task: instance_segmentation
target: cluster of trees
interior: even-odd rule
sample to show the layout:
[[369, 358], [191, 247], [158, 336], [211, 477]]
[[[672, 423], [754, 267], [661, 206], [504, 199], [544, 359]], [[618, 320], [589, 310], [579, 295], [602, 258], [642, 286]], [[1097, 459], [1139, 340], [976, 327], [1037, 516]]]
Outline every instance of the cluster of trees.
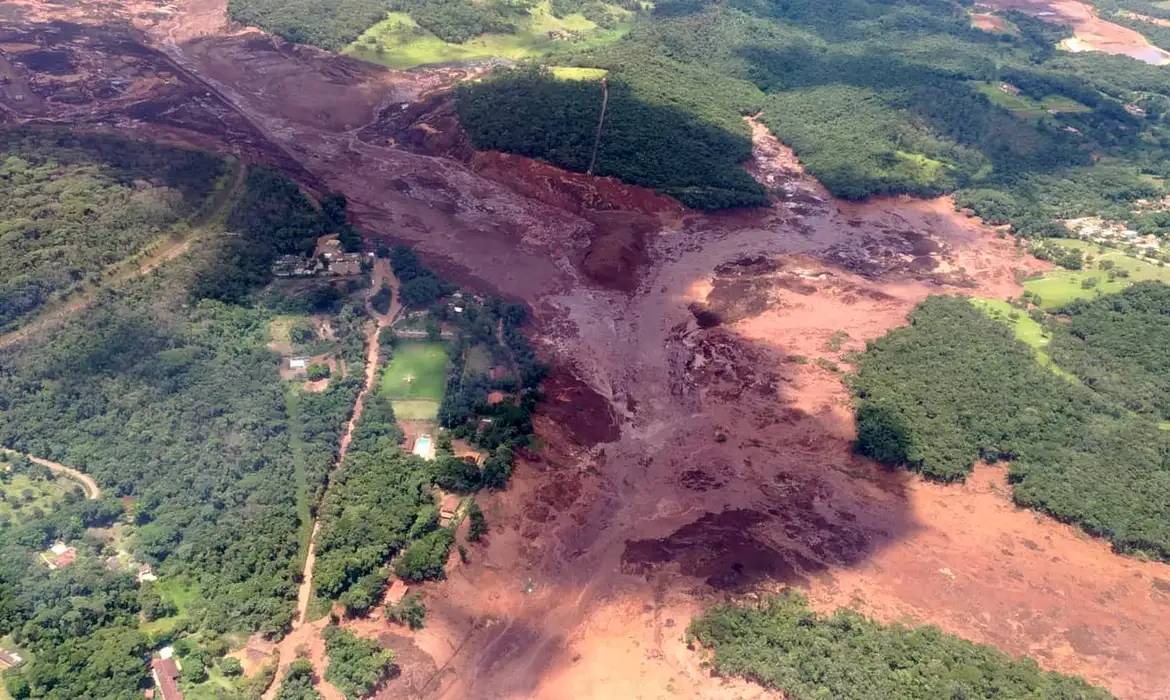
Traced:
[[[1158, 558], [1170, 559], [1170, 436], [1151, 419], [1126, 411], [1123, 402], [1127, 392], [1164, 384], [1142, 363], [1157, 362], [1163, 332], [1138, 338], [1132, 331], [1156, 325], [1151, 309], [1165, 303], [1163, 290], [1154, 293], [1144, 287], [1111, 312], [1109, 298], [1076, 313], [1080, 324], [1069, 339], [1053, 338], [1063, 357], [1078, 357], [1066, 367], [1078, 373], [1088, 362], [1106, 362], [1102, 371], [1084, 375], [1096, 383], [1114, 367], [1118, 375], [1108, 390], [1098, 391], [1060, 376], [1036, 362], [1032, 350], [1014, 338], [1012, 331], [958, 297], [931, 297], [912, 313], [910, 326], [896, 330], [869, 345], [852, 380], [857, 397], [858, 450], [890, 465], [905, 465], [931, 478], [948, 481], [964, 479], [975, 460], [1009, 460], [1014, 501], [1043, 511], [1111, 541], [1121, 551], [1141, 551]], [[1112, 352], [1120, 354], [1116, 361], [1103, 359]], [[1147, 407], [1152, 413], [1165, 399]], [[1151, 349], [1136, 349], [1148, 342]]]
[[312, 663], [306, 659], [297, 659], [289, 665], [288, 669], [274, 700], [321, 700], [321, 696], [313, 685], [314, 673]]
[[1057, 363], [1075, 374], [1090, 388], [1129, 410], [1159, 420], [1170, 420], [1170, 322], [1170, 286], [1156, 282], [1139, 282], [1118, 294], [1078, 301], [1059, 311], [1068, 321], [1053, 324], [1053, 336], [1047, 351]]
[[1047, 240], [1040, 239], [1031, 246], [1030, 251], [1037, 259], [1049, 261], [1061, 267], [1071, 270], [1079, 270], [1084, 268], [1084, 256], [1080, 249], [1072, 247], [1059, 245]]
[[438, 528], [438, 515], [430, 487], [433, 480], [433, 469], [426, 461], [403, 452], [395, 442], [382, 438], [367, 452], [352, 446], [343, 469], [337, 474], [321, 506], [314, 584], [318, 595], [340, 601], [351, 614], [360, 614], [375, 604], [386, 580], [385, 563], [413, 542], [425, 537]]
[[11, 329], [53, 297], [98, 280], [105, 268], [143, 249], [148, 243], [171, 232], [200, 209], [227, 168], [222, 160], [201, 152], [132, 142], [112, 136], [77, 135], [54, 129], [23, 128], [0, 131], [0, 246], [0, 331]]
[[932, 700], [939, 698], [1058, 698], [1088, 700], [1112, 698], [1107, 691], [1089, 685], [1080, 678], [1043, 671], [1031, 659], [1015, 659], [989, 646], [976, 644], [928, 626], [883, 625], [845, 608], [825, 617], [812, 610], [803, 596], [791, 591], [753, 606], [723, 604], [713, 607], [691, 623], [688, 633], [711, 651], [711, 664], [719, 674], [743, 677], [778, 690], [794, 700], [890, 698]]
[[326, 214], [316, 208], [295, 183], [274, 170], [257, 166], [248, 171], [243, 192], [232, 208], [226, 222], [231, 235], [221, 236], [207, 247], [208, 264], [198, 271], [192, 284], [191, 295], [195, 298], [208, 298], [236, 304], [246, 302], [254, 290], [272, 280], [271, 266], [276, 256], [283, 254], [307, 254], [313, 250], [316, 239], [332, 228], [332, 222]]
[[228, 0], [228, 15], [236, 22], [259, 27], [293, 42], [311, 44], [328, 50], [339, 51], [370, 27], [383, 19], [392, 6], [392, 0]]
[[399, 300], [402, 305], [408, 308], [424, 308], [443, 297], [457, 290], [455, 286], [437, 276], [418, 259], [417, 255], [411, 248], [404, 246], [396, 246], [390, 253], [389, 259], [393, 272], [400, 282]]
[[347, 700], [356, 700], [367, 696], [383, 681], [397, 672], [393, 652], [382, 648], [377, 642], [358, 637], [351, 632], [333, 624], [323, 630], [329, 662], [324, 678], [346, 695]]

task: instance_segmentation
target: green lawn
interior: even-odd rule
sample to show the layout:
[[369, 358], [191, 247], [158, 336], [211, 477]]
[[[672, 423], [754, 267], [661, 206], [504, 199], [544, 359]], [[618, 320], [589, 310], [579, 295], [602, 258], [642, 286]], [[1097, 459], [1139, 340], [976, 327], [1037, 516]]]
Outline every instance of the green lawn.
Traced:
[[1076, 376], [1059, 367], [1044, 350], [1051, 340], [1051, 336], [1041, 324], [1029, 317], [1026, 311], [1015, 308], [1005, 301], [992, 299], [972, 298], [970, 302], [992, 318], [1011, 326], [1016, 338], [1033, 348], [1038, 362], [1060, 376], [1076, 383], [1080, 381]]
[[1059, 112], [1085, 112], [1092, 111], [1089, 107], [1064, 96], [1054, 95], [1047, 96], [1040, 100], [1036, 100], [1023, 94], [1014, 95], [1004, 91], [997, 84], [981, 82], [974, 83], [977, 90], [983, 94], [994, 104], [1022, 117], [1039, 117], [1051, 111]]
[[[1165, 267], [1132, 257], [1119, 250], [1106, 248], [1087, 241], [1061, 239], [1054, 242], [1060, 245], [1080, 249], [1085, 253], [1094, 256], [1094, 260], [1086, 263], [1086, 269], [1080, 270], [1057, 269], [1038, 278], [1027, 280], [1024, 284], [1025, 289], [1040, 296], [1041, 306], [1046, 309], [1055, 309], [1077, 299], [1088, 298], [1119, 292], [1131, 284], [1139, 281], [1154, 280], [1170, 284], [1170, 268]], [[1130, 276], [1109, 281], [1106, 271], [1097, 269], [1097, 263], [1103, 260], [1112, 260], [1116, 268], [1126, 270]], [[1081, 285], [1088, 279], [1096, 279], [1095, 286], [1086, 288]]]
[[434, 420], [445, 389], [449, 359], [446, 345], [438, 342], [402, 342], [394, 348], [393, 355], [381, 378], [379, 390], [383, 395], [391, 399], [396, 416], [400, 419], [413, 420]]
[[[344, 49], [344, 53], [393, 68], [404, 69], [430, 64], [466, 61], [496, 57], [514, 60], [537, 57], [558, 50], [580, 50], [595, 45], [614, 42], [629, 31], [629, 22], [621, 22], [612, 30], [602, 29], [578, 13], [559, 18], [551, 16], [549, 0], [544, 0], [533, 8], [529, 21], [512, 34], [485, 34], [460, 44], [448, 43], [418, 26], [407, 13], [390, 12], [386, 19], [370, 28]], [[572, 33], [582, 38], [575, 41], [550, 39], [549, 32]], [[611, 5], [612, 13], [629, 18], [629, 11]]]

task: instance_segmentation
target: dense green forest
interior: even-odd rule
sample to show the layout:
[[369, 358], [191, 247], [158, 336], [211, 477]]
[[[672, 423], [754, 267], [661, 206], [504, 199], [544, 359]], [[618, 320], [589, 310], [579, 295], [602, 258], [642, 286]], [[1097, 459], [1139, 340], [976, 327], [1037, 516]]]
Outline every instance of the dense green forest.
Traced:
[[886, 626], [843, 608], [828, 616], [815, 613], [800, 594], [788, 592], [753, 606], [717, 605], [693, 621], [688, 632], [711, 652], [711, 664], [720, 675], [740, 676], [779, 690], [793, 700], [831, 699], [840, 700], [975, 698], [1010, 700], [1087, 700], [1112, 698], [1110, 694], [1075, 677], [1043, 671], [1032, 660], [1012, 658], [990, 646], [976, 644], [929, 627]]
[[[321, 508], [314, 585], [319, 596], [340, 601], [350, 614], [362, 614], [377, 603], [387, 577], [385, 564], [412, 541], [423, 537], [438, 527], [438, 511], [431, 491], [432, 469], [426, 461], [403, 452], [397, 445], [397, 436], [378, 440], [368, 451], [354, 445], [348, 453], [345, 466], [335, 478]], [[368, 421], [363, 411], [362, 422]]]
[[[153, 274], [103, 290], [85, 312], [35, 334], [0, 353], [0, 445], [64, 462], [93, 475], [105, 492], [102, 502], [66, 500], [49, 513], [0, 528], [0, 633], [32, 653], [33, 661], [4, 679], [18, 698], [139, 698], [146, 673], [145, 652], [170, 636], [199, 633], [199, 645], [222, 650], [221, 636], [230, 632], [282, 634], [291, 619], [303, 530], [297, 502], [319, 493], [358, 385], [353, 380], [337, 380], [323, 393], [302, 395], [295, 422], [286, 407], [290, 392], [278, 375], [279, 357], [267, 348], [273, 301], [332, 316], [337, 352], [361, 373], [361, 314], [336, 294], [282, 297], [277, 289], [258, 294], [270, 278], [267, 263], [275, 252], [302, 249], [310, 238], [331, 225], [291, 183], [268, 170], [251, 170], [226, 219], [232, 235], [216, 237]], [[171, 589], [188, 590], [178, 624], [162, 627], [139, 625], [178, 611], [149, 587], [139, 590], [131, 573], [110, 571], [103, 562], [114, 546], [86, 529], [117, 524], [129, 533], [121, 543], [135, 560], [152, 564]], [[77, 547], [78, 562], [51, 572], [35, 556], [57, 539]], [[121, 142], [119, 158], [134, 164], [136, 144]], [[202, 652], [191, 656], [195, 670], [213, 659]], [[55, 192], [54, 180], [44, 180], [39, 192]], [[116, 202], [124, 201], [120, 189], [104, 190]], [[204, 162], [191, 155], [176, 164]], [[149, 163], [153, 148], [143, 147]]]
[[369, 27], [382, 19], [391, 8], [392, 0], [228, 0], [228, 13], [234, 21], [260, 28], [294, 42], [314, 45], [333, 51], [339, 51]]
[[1091, 301], [1078, 301], [1059, 311], [1068, 321], [1055, 323], [1052, 339], [1047, 351], [1057, 363], [1075, 374], [1088, 386], [1129, 410], [1160, 420], [1170, 420], [1170, 286], [1154, 282], [1141, 282], [1133, 285], [1119, 294], [1104, 296]]
[[[1126, 391], [1147, 391], [1142, 382], [1163, 382], [1142, 371], [1142, 364], [1162, 351], [1125, 347], [1126, 334], [1149, 322], [1148, 309], [1165, 303], [1165, 288], [1154, 292], [1144, 285], [1118, 302], [1106, 297], [1076, 312], [1068, 340], [1053, 339], [1063, 358], [1079, 352], [1080, 363], [1117, 351], [1120, 357], [1107, 363], [1118, 370], [1116, 383], [1099, 392], [1082, 383], [1070, 381], [1038, 363], [1031, 349], [1015, 338], [1007, 326], [991, 319], [961, 297], [931, 297], [912, 312], [910, 325], [869, 344], [852, 381], [857, 397], [858, 445], [860, 451], [890, 465], [904, 464], [930, 477], [947, 481], [963, 479], [975, 460], [1010, 460], [1009, 477], [1017, 503], [1041, 510], [1110, 540], [1121, 551], [1140, 552], [1170, 560], [1170, 435], [1153, 420], [1127, 411], [1122, 402]], [[1067, 367], [1076, 372], [1077, 361]], [[1157, 336], [1145, 340], [1157, 344]]]
[[0, 130], [0, 286], [0, 332], [11, 328], [52, 298], [98, 280], [105, 269], [139, 251], [152, 242], [177, 231], [176, 226], [199, 211], [228, 167], [222, 160], [200, 152], [151, 145], [131, 146], [124, 139], [102, 135], [70, 134], [57, 130]]

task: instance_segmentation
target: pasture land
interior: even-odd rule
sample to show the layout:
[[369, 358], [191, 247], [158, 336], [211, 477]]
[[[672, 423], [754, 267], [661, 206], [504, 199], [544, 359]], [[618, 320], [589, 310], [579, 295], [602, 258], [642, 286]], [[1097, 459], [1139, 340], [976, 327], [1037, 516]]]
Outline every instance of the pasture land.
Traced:
[[[33, 479], [22, 473], [12, 473], [0, 478], [0, 523], [7, 522], [17, 523], [30, 516], [38, 510], [43, 513], [50, 512], [56, 503], [60, 501], [69, 490], [78, 488], [73, 482], [62, 477], [55, 476], [46, 480]], [[9, 466], [0, 458], [0, 472]]]
[[[347, 54], [396, 69], [404, 69], [425, 65], [495, 58], [518, 60], [537, 57], [563, 49], [578, 50], [616, 41], [629, 31], [630, 11], [614, 6], [609, 7], [612, 14], [623, 17], [613, 29], [604, 29], [578, 13], [559, 18], [552, 16], [549, 0], [544, 0], [532, 8], [528, 21], [520, 23], [513, 34], [484, 34], [462, 43], [447, 42], [418, 25], [406, 12], [392, 12], [382, 21], [369, 28], [343, 51]], [[578, 37], [573, 42], [557, 37]]]
[[[1118, 292], [1138, 281], [1152, 280], [1170, 284], [1170, 268], [1135, 258], [1119, 250], [1104, 247], [1098, 244], [1080, 240], [1063, 239], [1052, 241], [1059, 245], [1078, 249], [1094, 259], [1085, 261], [1085, 269], [1079, 270], [1056, 269], [1040, 277], [1028, 280], [1023, 284], [1026, 290], [1039, 295], [1041, 307], [1047, 309], [1059, 308], [1077, 299], [1087, 299]], [[1108, 271], [1098, 268], [1098, 263], [1107, 260], [1112, 261], [1115, 269], [1127, 271], [1128, 275], [1110, 280]]]

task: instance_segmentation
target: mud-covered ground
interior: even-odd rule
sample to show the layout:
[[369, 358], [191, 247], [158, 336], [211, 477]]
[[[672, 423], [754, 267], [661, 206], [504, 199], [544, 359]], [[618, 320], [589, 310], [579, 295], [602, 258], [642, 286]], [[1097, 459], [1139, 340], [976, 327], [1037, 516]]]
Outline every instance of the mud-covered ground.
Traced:
[[715, 600], [793, 585], [804, 587], [819, 607], [850, 605], [881, 619], [928, 623], [1102, 684], [1126, 698], [1170, 698], [1170, 584], [1170, 567], [1116, 556], [1104, 544], [1040, 515], [1012, 507], [1002, 469], [981, 467], [965, 486], [935, 486], [903, 472], [889, 472], [851, 453], [854, 424], [842, 378], [851, 352], [905, 321], [907, 311], [930, 293], [1016, 296], [1018, 274], [1041, 266], [1000, 234], [956, 213], [948, 200], [881, 199], [857, 205], [833, 200], [761, 126], [752, 123], [757, 155], [749, 170], [775, 194], [770, 209], [713, 214], [693, 213], [651, 192], [501, 154], [473, 152], [458, 127], [446, 89], [478, 67], [396, 73], [277, 41], [224, 21], [224, 0], [0, 1], [0, 102], [5, 120], [81, 124], [213, 148], [282, 167], [311, 189], [343, 191], [369, 239], [410, 242], [432, 264], [462, 283], [526, 301], [536, 314], [534, 340], [554, 368], [536, 424], [542, 448], [523, 457], [508, 491], [482, 497], [492, 531], [463, 564], [453, 555], [448, 581], [427, 585], [428, 627], [414, 634], [376, 618], [349, 623], [396, 650], [403, 671], [378, 697], [473, 698], [768, 697], [759, 687], [711, 677], [682, 639], [693, 613]]
[[1170, 65], [1170, 52], [1156, 46], [1139, 32], [1101, 18], [1090, 3], [1079, 0], [978, 0], [977, 7], [1001, 11], [1017, 10], [1034, 15], [1051, 22], [1068, 26], [1073, 30], [1073, 37], [1065, 43], [1065, 48], [1074, 51], [1094, 51], [1108, 54], [1128, 56], [1153, 65]]

